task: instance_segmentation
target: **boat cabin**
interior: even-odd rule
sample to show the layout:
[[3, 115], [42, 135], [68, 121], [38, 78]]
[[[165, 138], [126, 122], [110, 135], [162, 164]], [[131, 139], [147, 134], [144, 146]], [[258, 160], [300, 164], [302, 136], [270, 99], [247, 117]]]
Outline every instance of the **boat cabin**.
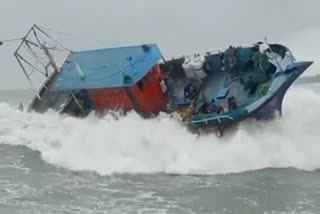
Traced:
[[118, 110], [127, 111], [134, 110], [144, 116], [149, 116], [165, 109], [167, 104], [167, 99], [166, 90], [163, 84], [163, 74], [158, 64], [162, 56], [157, 46], [153, 44], [148, 45], [114, 48], [84, 51], [76, 52], [72, 52], [60, 70], [51, 77], [45, 93], [42, 97], [41, 102], [34, 102], [32, 109], [39, 111], [44, 111], [51, 109], [76, 115], [86, 115], [92, 110], [102, 113], [109, 110]]

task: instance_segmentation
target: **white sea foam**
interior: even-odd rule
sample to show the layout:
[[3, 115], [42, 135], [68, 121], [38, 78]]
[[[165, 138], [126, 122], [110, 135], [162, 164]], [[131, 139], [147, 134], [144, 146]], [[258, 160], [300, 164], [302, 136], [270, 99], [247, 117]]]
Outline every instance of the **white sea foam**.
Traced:
[[92, 170], [100, 174], [121, 173], [147, 173], [162, 172], [183, 174], [187, 173], [206, 174], [232, 173], [271, 167], [294, 167], [306, 170], [313, 170], [320, 167], [320, 95], [310, 89], [298, 87], [291, 89], [287, 95], [284, 104], [284, 116], [271, 122], [247, 121], [241, 124], [238, 130], [228, 137], [218, 140], [214, 134], [198, 138], [190, 133], [176, 122], [165, 115], [160, 116], [154, 119], [144, 120], [134, 113], [116, 120], [109, 116], [99, 119], [92, 116], [85, 119], [78, 119], [59, 116], [54, 113], [39, 114], [31, 113], [22, 113], [4, 103], [0, 104], [0, 144], [23, 145], [40, 152], [43, 159], [49, 163], [73, 170]]

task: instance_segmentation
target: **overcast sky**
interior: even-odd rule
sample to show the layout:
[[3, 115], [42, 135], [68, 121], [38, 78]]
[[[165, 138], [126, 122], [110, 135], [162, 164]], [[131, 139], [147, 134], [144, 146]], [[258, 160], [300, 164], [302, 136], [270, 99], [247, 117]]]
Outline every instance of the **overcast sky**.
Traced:
[[[279, 42], [288, 46], [299, 59], [320, 60], [320, 11], [320, 0], [184, 0], [0, 0], [0, 40], [15, 37], [22, 37], [32, 24], [38, 24], [62, 32], [77, 35], [73, 37], [60, 34], [56, 37], [63, 39], [64, 44], [74, 49], [82, 49], [110, 47], [120, 45], [127, 45], [154, 42], [158, 44], [161, 50], [166, 57], [210, 50], [223, 49], [230, 44], [237, 45], [249, 45], [267, 36], [271, 42]], [[12, 54], [18, 44], [12, 43], [0, 47], [0, 89], [28, 88], [29, 84], [25, 79]], [[306, 74], [320, 73], [320, 67], [318, 62]], [[97, 43], [97, 39], [104, 42]]]

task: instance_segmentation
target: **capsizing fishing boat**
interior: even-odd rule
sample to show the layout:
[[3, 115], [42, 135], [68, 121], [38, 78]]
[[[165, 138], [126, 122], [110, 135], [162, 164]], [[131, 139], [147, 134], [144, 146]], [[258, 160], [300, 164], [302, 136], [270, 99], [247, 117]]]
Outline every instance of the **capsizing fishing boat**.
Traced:
[[66, 48], [53, 38], [41, 26], [33, 25], [21, 42], [14, 54], [29, 82], [33, 84], [32, 76], [36, 73], [42, 74], [45, 80], [36, 94], [30, 105], [28, 110], [42, 113], [51, 109], [62, 114], [68, 114], [78, 117], [84, 117], [93, 111], [100, 115], [112, 111], [120, 111], [124, 113], [131, 111], [135, 111], [145, 118], [153, 117], [162, 112], [169, 114], [191, 130], [200, 133], [215, 131], [221, 137], [224, 129], [248, 118], [255, 118], [259, 120], [266, 120], [273, 119], [277, 112], [282, 115], [282, 102], [286, 92], [293, 83], [313, 62], [309, 61], [297, 61], [291, 52], [286, 46], [279, 44], [268, 44], [267, 40], [248, 46], [235, 47], [231, 46], [222, 51], [210, 51], [204, 54], [197, 54], [169, 59], [165, 58], [156, 44], [146, 44], [131, 46], [75, 51]]

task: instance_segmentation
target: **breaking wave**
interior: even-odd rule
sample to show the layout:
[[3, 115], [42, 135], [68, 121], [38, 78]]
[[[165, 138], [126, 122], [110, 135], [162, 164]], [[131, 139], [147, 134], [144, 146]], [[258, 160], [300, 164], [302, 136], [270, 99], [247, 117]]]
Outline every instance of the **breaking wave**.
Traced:
[[175, 121], [163, 115], [153, 119], [143, 120], [137, 115], [132, 113], [117, 120], [110, 116], [99, 119], [92, 116], [85, 119], [79, 119], [59, 116], [52, 112], [44, 114], [26, 113], [20, 112], [6, 104], [0, 104], [0, 144], [22, 145], [39, 152], [45, 161], [71, 170], [91, 170], [103, 175], [114, 173], [152, 173], [159, 172], [183, 174], [211, 174], [234, 173], [270, 167], [293, 167], [305, 170], [312, 170], [320, 168], [320, 94], [309, 89], [299, 87], [295, 87], [288, 92], [284, 104], [284, 117], [270, 122], [246, 121], [239, 126], [237, 131], [224, 139], [217, 139], [214, 134], [200, 137], [193, 135]]

